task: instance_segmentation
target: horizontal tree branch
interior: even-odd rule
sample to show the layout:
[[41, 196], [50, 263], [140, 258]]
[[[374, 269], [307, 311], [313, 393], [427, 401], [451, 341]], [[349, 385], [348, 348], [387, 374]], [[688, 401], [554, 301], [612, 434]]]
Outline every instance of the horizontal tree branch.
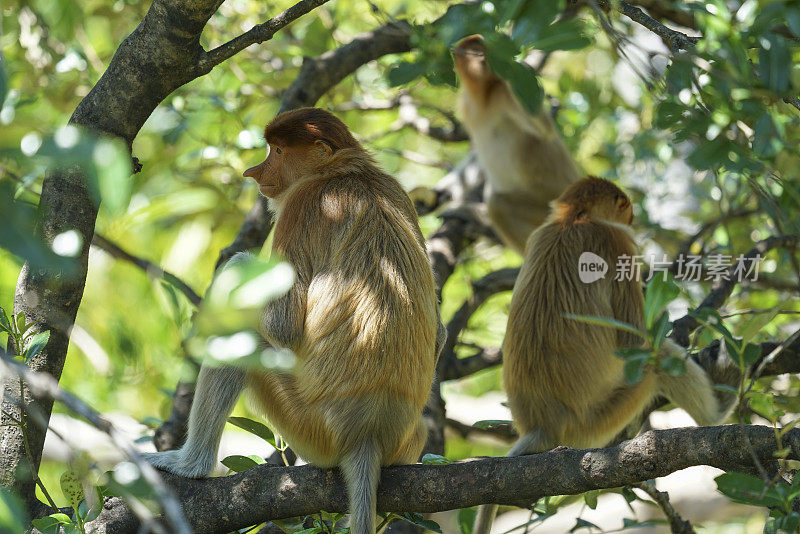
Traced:
[[270, 39], [280, 30], [298, 18], [330, 0], [302, 0], [266, 22], [255, 26], [245, 33], [211, 50], [200, 55], [197, 64], [198, 76], [208, 73], [217, 65], [253, 44], [260, 43]]
[[[619, 487], [663, 476], [691, 466], [707, 465], [728, 471], [753, 471], [753, 455], [766, 465], [772, 465], [777, 447], [773, 428], [764, 426], [729, 425], [650, 431], [616, 446], [604, 449], [578, 450], [562, 447], [540, 454], [518, 457], [469, 459], [446, 465], [414, 465], [383, 468], [378, 494], [379, 511], [432, 513], [490, 503], [528, 507], [544, 496], [578, 494], [591, 490]], [[347, 505], [344, 485], [338, 470], [322, 470], [308, 465], [282, 468], [263, 465], [232, 476], [195, 480], [164, 474], [165, 479], [174, 489], [186, 510], [191, 512], [190, 523], [197, 534], [231, 531], [274, 519], [306, 515], [320, 511], [345, 512]], [[98, 532], [119, 534], [136, 533], [136, 520], [120, 499], [111, 499], [99, 517], [89, 525]], [[789, 459], [800, 459], [800, 430], [794, 429], [784, 435], [782, 445], [791, 449]], [[743, 445], [748, 439], [752, 448]]]

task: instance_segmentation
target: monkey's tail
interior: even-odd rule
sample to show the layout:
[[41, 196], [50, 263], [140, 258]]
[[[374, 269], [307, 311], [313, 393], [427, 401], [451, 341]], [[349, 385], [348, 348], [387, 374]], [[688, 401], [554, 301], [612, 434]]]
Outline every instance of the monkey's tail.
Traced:
[[341, 469], [344, 475], [348, 491], [350, 514], [350, 534], [374, 534], [376, 523], [376, 495], [380, 472], [381, 455], [375, 443], [370, 440], [362, 442], [346, 455], [341, 464]]
[[[541, 430], [535, 430], [522, 435], [505, 456], [511, 457], [541, 452], [549, 448], [548, 440], [545, 433]], [[495, 504], [484, 504], [479, 507], [473, 529], [473, 534], [490, 534], [492, 524], [497, 513], [499, 506]]]

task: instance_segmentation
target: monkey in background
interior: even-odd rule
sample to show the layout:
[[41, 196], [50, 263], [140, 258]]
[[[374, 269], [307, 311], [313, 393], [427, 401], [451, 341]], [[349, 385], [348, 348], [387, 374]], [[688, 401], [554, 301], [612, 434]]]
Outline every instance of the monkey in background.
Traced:
[[[631, 424], [656, 397], [663, 396], [687, 411], [699, 425], [717, 424], [726, 418], [728, 409], [718, 403], [709, 375], [679, 346], [667, 338], [660, 348], [658, 357], [682, 357], [686, 364], [686, 373], [673, 377], [656, 366], [646, 366], [641, 381], [632, 385], [626, 383], [623, 373], [624, 361], [615, 355], [616, 349], [641, 346], [644, 340], [632, 333], [566, 318], [567, 313], [616, 319], [642, 330], [644, 326], [644, 300], [639, 280], [616, 280], [611, 275], [587, 284], [579, 278], [579, 257], [584, 252], [593, 252], [613, 267], [620, 256], [637, 254], [630, 224], [633, 219], [631, 203], [626, 194], [610, 181], [590, 176], [573, 184], [554, 203], [549, 219], [530, 236], [524, 262], [514, 288], [503, 347], [503, 379], [514, 424], [520, 437], [507, 456], [537, 453], [562, 445], [578, 448], [604, 447]], [[479, 510], [474, 533], [488, 534], [498, 506], [485, 504]]]
[[492, 71], [486, 58], [486, 49], [481, 35], [473, 35], [462, 40], [454, 50], [455, 67], [461, 82], [458, 104], [461, 118], [487, 176], [487, 191], [486, 198], [489, 217], [504, 243], [524, 255], [526, 241], [531, 232], [544, 221], [549, 211], [549, 203], [561, 194], [568, 185], [579, 179], [579, 172], [549, 115], [544, 110], [532, 116], [519, 102], [509, 86]]
[[264, 129], [269, 149], [267, 160], [243, 173], [256, 181], [277, 216], [272, 250], [293, 264], [297, 280], [287, 295], [265, 306], [259, 332], [273, 346], [290, 348], [298, 359], [293, 373], [268, 370], [249, 371], [228, 367], [202, 367], [190, 416], [187, 442], [182, 449], [148, 456], [152, 464], [185, 477], [207, 476], [214, 464], [224, 423], [244, 387], [248, 385], [259, 408], [298, 455], [318, 467], [341, 467], [347, 486], [351, 511], [350, 531], [354, 534], [371, 534], [375, 532], [376, 493], [381, 465], [416, 463], [428, 435], [421, 414], [431, 386], [436, 358], [447, 332], [438, 320], [438, 306], [424, 241], [413, 205], [399, 183], [381, 170], [339, 119], [322, 109], [306, 108], [280, 114]]

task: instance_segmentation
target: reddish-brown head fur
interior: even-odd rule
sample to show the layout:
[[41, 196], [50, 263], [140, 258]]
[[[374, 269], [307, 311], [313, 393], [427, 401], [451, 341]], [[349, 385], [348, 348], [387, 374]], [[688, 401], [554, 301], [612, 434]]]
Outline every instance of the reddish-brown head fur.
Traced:
[[265, 138], [270, 148], [268, 156], [262, 163], [245, 171], [243, 176], [253, 178], [259, 185], [261, 194], [275, 199], [294, 183], [313, 174], [326, 165], [330, 163], [332, 155], [343, 149], [363, 150], [344, 123], [332, 114], [319, 108], [302, 108], [280, 114], [265, 127]]
[[617, 186], [612, 181], [591, 176], [576, 182], [568, 187], [559, 198], [554, 201], [554, 208], [552, 220], [564, 224], [570, 224], [581, 221], [592, 220], [602, 220], [630, 225], [633, 219], [632, 206], [628, 196]]
[[331, 113], [319, 108], [301, 108], [280, 114], [267, 125], [264, 132], [265, 138], [269, 144], [287, 147], [303, 144], [312, 144], [316, 141], [322, 141], [328, 144], [333, 151], [345, 148], [356, 148], [361, 147], [343, 122]]

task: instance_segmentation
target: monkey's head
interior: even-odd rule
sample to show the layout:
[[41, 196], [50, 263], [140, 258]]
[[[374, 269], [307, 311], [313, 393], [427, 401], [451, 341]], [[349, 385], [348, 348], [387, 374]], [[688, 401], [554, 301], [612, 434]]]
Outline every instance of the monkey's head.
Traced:
[[632, 205], [626, 193], [611, 181], [591, 176], [580, 180], [570, 185], [554, 203], [553, 220], [565, 224], [569, 224], [584, 221], [593, 221], [601, 220], [629, 225], [633, 222]]
[[254, 179], [259, 185], [261, 194], [271, 198], [276, 198], [295, 182], [316, 172], [327, 164], [335, 153], [344, 148], [361, 148], [359, 144], [342, 121], [327, 111], [317, 108], [301, 108], [280, 114], [267, 125], [264, 133], [269, 149], [267, 157], [262, 163], [246, 170], [243, 175]]
[[486, 56], [486, 47], [482, 36], [476, 34], [463, 39], [457, 44], [453, 50], [454, 60], [457, 72], [464, 82], [470, 80], [484, 84], [495, 82], [499, 79], [494, 73], [488, 63]]

